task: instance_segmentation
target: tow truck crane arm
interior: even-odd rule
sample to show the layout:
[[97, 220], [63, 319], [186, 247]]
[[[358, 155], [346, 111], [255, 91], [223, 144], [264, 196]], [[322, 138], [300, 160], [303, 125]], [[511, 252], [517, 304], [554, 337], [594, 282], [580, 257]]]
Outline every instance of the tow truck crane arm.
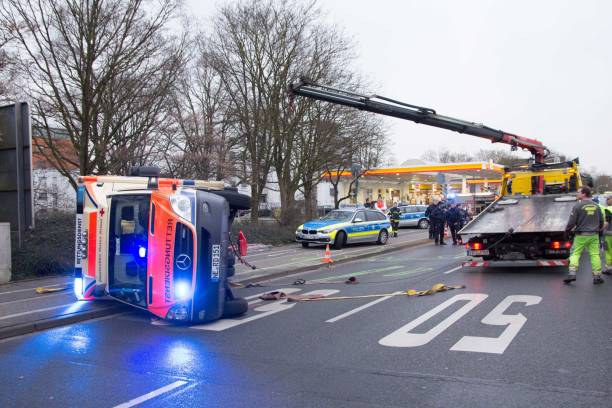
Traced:
[[511, 145], [513, 149], [521, 148], [530, 151], [534, 158], [535, 163], [542, 164], [549, 151], [539, 140], [527, 138], [491, 128], [484, 125], [437, 114], [434, 109], [408, 104], [377, 95], [368, 96], [321, 85], [303, 78], [297, 83], [291, 84], [289, 90], [290, 94], [302, 96], [355, 108], [366, 111], [412, 121], [418, 123], [471, 135], [487, 139], [494, 143], [503, 143]]

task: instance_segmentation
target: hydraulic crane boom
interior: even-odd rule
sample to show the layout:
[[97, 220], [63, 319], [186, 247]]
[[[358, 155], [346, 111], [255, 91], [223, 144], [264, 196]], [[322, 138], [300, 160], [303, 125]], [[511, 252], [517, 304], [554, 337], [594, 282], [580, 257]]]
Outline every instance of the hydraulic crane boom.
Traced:
[[377, 95], [368, 96], [317, 84], [307, 79], [301, 79], [300, 82], [290, 85], [290, 94], [308, 97], [319, 100], [351, 107], [366, 111], [408, 120], [418, 123], [463, 133], [487, 139], [494, 143], [503, 143], [511, 145], [514, 149], [519, 148], [528, 150], [533, 154], [535, 163], [542, 164], [549, 150], [538, 140], [527, 138], [491, 128], [484, 125], [437, 114], [435, 110], [423, 107], [408, 104]]

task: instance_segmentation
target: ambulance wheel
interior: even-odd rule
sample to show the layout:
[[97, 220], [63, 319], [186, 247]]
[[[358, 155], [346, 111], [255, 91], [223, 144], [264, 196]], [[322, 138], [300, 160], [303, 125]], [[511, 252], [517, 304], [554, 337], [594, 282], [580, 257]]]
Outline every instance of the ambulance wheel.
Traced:
[[418, 222], [418, 228], [421, 229], [425, 229], [429, 228], [429, 221], [423, 219]]
[[230, 189], [225, 190], [211, 191], [210, 192], [223, 197], [227, 200], [231, 209], [240, 210], [249, 210], [251, 207], [251, 200], [249, 196], [241, 194], [234, 190]]
[[301, 245], [303, 248], [307, 248], [309, 247], [309, 243], [307, 242], [302, 242]]
[[333, 245], [334, 249], [342, 249], [343, 247], [346, 243], [346, 234], [343, 230], [337, 233], [337, 234]]
[[248, 303], [246, 299], [242, 298], [236, 298], [234, 299], [229, 299], [224, 302], [224, 308], [222, 317], [226, 318], [238, 316], [243, 314], [247, 312], [248, 308]]
[[381, 230], [378, 236], [377, 244], [381, 245], [385, 245], [388, 241], [389, 235], [387, 231], [387, 230], [382, 229], [384, 230]]

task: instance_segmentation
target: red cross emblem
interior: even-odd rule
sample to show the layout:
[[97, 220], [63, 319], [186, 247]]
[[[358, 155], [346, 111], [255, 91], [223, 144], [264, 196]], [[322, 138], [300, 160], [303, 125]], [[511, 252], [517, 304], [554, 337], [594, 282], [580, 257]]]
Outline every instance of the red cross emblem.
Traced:
[[101, 216], [103, 216], [105, 212], [103, 208], [99, 210], [99, 212]]

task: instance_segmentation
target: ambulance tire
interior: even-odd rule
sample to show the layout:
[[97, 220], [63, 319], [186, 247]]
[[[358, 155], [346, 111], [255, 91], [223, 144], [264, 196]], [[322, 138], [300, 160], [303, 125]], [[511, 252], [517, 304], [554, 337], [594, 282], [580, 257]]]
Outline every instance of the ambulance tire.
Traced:
[[333, 246], [334, 249], [341, 249], [345, 246], [346, 242], [346, 233], [343, 231], [339, 231], [336, 236]]
[[210, 192], [223, 197], [227, 200], [229, 205], [230, 209], [239, 210], [249, 210], [251, 207], [251, 200], [249, 196], [241, 194], [234, 190], [230, 189], [225, 189], [227, 190], [211, 191]]
[[225, 300], [224, 304], [224, 308], [222, 317], [229, 318], [242, 315], [247, 312], [248, 308], [248, 303], [246, 299], [242, 298], [231, 299]]

